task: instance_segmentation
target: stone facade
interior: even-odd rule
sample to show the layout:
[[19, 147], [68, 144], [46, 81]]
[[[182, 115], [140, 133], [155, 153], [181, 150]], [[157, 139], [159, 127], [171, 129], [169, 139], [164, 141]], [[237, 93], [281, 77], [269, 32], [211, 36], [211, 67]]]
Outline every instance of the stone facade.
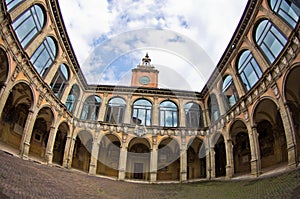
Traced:
[[[201, 92], [196, 92], [151, 88], [118, 86], [88, 85], [82, 73], [67, 36], [56, 0], [25, 0], [10, 9], [5, 2], [1, 2], [0, 23], [0, 87], [0, 145], [11, 151], [16, 151], [23, 159], [34, 158], [51, 165], [58, 164], [67, 168], [75, 168], [93, 175], [111, 176], [120, 180], [134, 179], [151, 182], [164, 181], [185, 181], [199, 179], [211, 179], [223, 176], [229, 179], [236, 175], [247, 174], [258, 176], [267, 168], [283, 164], [292, 167], [297, 167], [300, 159], [300, 118], [299, 114], [300, 106], [299, 82], [300, 68], [300, 31], [299, 14], [295, 24], [289, 23], [272, 9], [268, 0], [249, 0], [236, 31], [216, 68]], [[44, 25], [34, 38], [23, 47], [12, 25], [21, 14], [36, 3], [43, 8], [46, 19]], [[259, 23], [265, 20], [277, 28], [285, 40], [281, 50], [273, 58], [263, 52], [261, 45], [254, 39]], [[48, 35], [56, 41], [57, 52], [51, 66], [40, 75], [31, 59], [35, 51]], [[242, 53], [250, 51], [261, 71], [258, 79], [248, 88], [238, 69]], [[132, 120], [134, 103], [142, 98], [151, 104], [151, 125], [139, 125]], [[166, 101], [171, 101], [175, 106], [176, 122], [170, 126], [161, 124], [161, 104]], [[192, 102], [200, 106], [199, 126], [190, 126], [185, 105]], [[54, 81], [62, 64], [68, 66], [68, 77], [58, 95], [55, 90]], [[98, 96], [101, 100], [93, 118], [83, 114], [89, 96]], [[229, 95], [223, 87], [224, 80], [229, 74], [236, 95]], [[126, 103], [113, 108], [110, 100], [117, 97]], [[122, 111], [122, 117], [117, 114], [118, 120], [112, 120], [110, 116], [116, 116], [114, 110]], [[70, 102], [70, 96], [76, 96], [75, 104]]]

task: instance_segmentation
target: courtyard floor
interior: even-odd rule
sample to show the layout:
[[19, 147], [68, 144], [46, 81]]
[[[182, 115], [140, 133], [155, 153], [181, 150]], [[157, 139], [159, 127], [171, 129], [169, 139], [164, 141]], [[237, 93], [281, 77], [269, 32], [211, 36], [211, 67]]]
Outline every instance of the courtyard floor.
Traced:
[[24, 160], [0, 150], [0, 199], [11, 198], [99, 198], [103, 199], [107, 198], [138, 199], [142, 198], [161, 199], [171, 198], [176, 199], [189, 198], [187, 199], [200, 198], [208, 199], [213, 198], [236, 198], [240, 199], [249, 198], [270, 198], [274, 199], [281, 198], [300, 198], [300, 169], [290, 170], [284, 170], [284, 172], [276, 172], [256, 178], [245, 179], [235, 178], [231, 181], [219, 180], [177, 184], [143, 184], [119, 181], [92, 176], [86, 174], [78, 171], [61, 168], [55, 166], [51, 167], [28, 160]]

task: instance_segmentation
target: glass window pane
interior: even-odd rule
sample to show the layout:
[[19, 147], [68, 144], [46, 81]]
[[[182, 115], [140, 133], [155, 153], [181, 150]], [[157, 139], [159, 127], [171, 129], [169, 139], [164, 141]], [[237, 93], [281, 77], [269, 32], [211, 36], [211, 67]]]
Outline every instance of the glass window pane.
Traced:
[[8, 12], [10, 11], [22, 2], [25, 0], [6, 0], [6, 2], [5, 0]]
[[42, 10], [40, 6], [36, 5], [35, 5], [20, 15], [12, 24], [13, 27], [19, 40], [20, 41], [23, 48], [39, 33], [43, 26], [44, 25], [45, 17]]

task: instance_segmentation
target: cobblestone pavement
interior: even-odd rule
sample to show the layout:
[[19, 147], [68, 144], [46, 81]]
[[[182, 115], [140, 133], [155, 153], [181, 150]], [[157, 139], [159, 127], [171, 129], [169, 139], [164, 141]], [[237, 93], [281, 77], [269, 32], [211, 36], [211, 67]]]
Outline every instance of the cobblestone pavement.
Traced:
[[204, 198], [208, 199], [213, 198], [269, 198], [275, 199], [280, 198], [300, 198], [300, 169], [289, 171], [283, 174], [260, 178], [246, 180], [216, 181], [210, 181], [179, 184], [140, 184], [113, 180], [92, 176], [72, 170], [55, 167], [51, 167], [15, 157], [0, 150], [0, 199], [9, 198], [99, 198], [104, 199], [109, 198], [136, 199], [149, 198], [154, 199], [158, 198], [163, 199], [170, 198], [174, 199], [178, 198]]

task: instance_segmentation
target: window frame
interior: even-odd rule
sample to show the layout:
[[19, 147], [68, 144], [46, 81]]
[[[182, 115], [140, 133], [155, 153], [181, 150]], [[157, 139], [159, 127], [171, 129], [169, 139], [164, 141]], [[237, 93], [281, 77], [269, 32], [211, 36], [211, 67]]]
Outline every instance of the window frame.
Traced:
[[[147, 126], [151, 126], [152, 124], [152, 103], [148, 100], [144, 98], [140, 98], [135, 101], [132, 106], [132, 118], [131, 116], [132, 121], [131, 122], [132, 124], [136, 122], [133, 121], [134, 117], [139, 120], [142, 116], [141, 124], [139, 125]], [[139, 102], [143, 102], [141, 101], [148, 102], [145, 104], [136, 104]], [[144, 112], [146, 113], [143, 113]]]
[[80, 119], [83, 120], [90, 120], [95, 121], [97, 120], [99, 115], [100, 109], [102, 103], [101, 98], [97, 95], [92, 95], [88, 97], [87, 97], [85, 101], [84, 102], [81, 113]]
[[[274, 25], [271, 21], [267, 19], [262, 19], [264, 20], [259, 21], [255, 27], [254, 32], [254, 40], [260, 51], [268, 63], [271, 64], [275, 61], [284, 48], [287, 42], [287, 39], [285, 35], [281, 32], [279, 28]], [[275, 49], [274, 45], [279, 45]], [[274, 51], [276, 50], [277, 52]]]
[[[255, 58], [250, 50], [244, 50], [239, 56], [237, 60], [237, 69], [238, 75], [242, 83], [244, 90], [247, 91], [251, 90], [251, 89], [259, 80], [262, 76], [263, 73], [260, 66], [257, 62]], [[250, 78], [249, 78], [251, 74], [255, 74], [256, 81], [250, 81]], [[246, 73], [247, 71], [251, 71], [251, 73]]]
[[[184, 105], [185, 117], [185, 126], [188, 128], [203, 128], [204, 126], [203, 116], [203, 112], [201, 106], [197, 103], [193, 102], [189, 102]], [[190, 104], [193, 104], [189, 107], [186, 107]], [[197, 108], [193, 108], [193, 106], [197, 106]], [[196, 118], [196, 122], [193, 121], [195, 121], [194, 119]]]
[[12, 26], [19, 41], [21, 45], [24, 49], [26, 49], [30, 43], [34, 40], [44, 27], [46, 23], [46, 15], [44, 9], [41, 5], [37, 4], [35, 4], [29, 8], [22, 13], [12, 22]]
[[[165, 100], [161, 102], [159, 106], [159, 125], [162, 127], [178, 127], [179, 125], [179, 118], [178, 107], [176, 103], [170, 100]], [[169, 125], [167, 120], [168, 118], [167, 114], [171, 114], [171, 126]], [[165, 105], [167, 106], [163, 106], [161, 105], [165, 103], [169, 103], [175, 106], [173, 106]], [[163, 114], [163, 118], [162, 116]]]
[[[105, 118], [105, 122], [111, 123], [114, 124], [122, 124], [124, 121], [126, 105], [126, 102], [124, 98], [120, 97], [114, 97], [110, 99], [107, 104]], [[118, 99], [122, 102], [111, 102]], [[116, 113], [118, 114], [115, 114]], [[115, 117], [116, 116], [118, 117]]]

